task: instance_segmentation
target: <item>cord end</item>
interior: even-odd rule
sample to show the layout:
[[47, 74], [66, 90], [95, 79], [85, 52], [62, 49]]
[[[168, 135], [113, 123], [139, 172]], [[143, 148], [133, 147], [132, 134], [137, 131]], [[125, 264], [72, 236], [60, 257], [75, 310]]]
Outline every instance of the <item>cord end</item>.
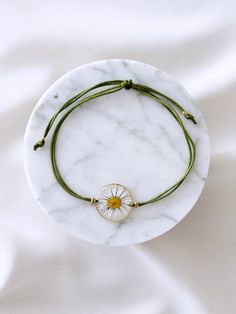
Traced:
[[182, 112], [182, 113], [186, 119], [191, 120], [194, 124], [198, 124], [197, 123], [195, 119], [194, 116], [185, 111]]
[[33, 146], [33, 148], [35, 151], [40, 147], [44, 146], [45, 142], [45, 139], [44, 138], [40, 140]]
[[98, 200], [93, 197], [92, 196], [90, 200], [91, 204], [95, 204], [98, 203]]

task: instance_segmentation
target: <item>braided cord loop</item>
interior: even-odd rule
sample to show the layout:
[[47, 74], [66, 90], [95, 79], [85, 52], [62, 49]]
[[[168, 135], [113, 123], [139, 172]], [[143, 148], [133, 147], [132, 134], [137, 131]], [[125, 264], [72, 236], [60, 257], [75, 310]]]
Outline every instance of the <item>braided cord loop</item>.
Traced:
[[[166, 197], [175, 191], [184, 181], [193, 167], [196, 156], [196, 151], [194, 143], [186, 129], [179, 115], [178, 111], [187, 119], [196, 124], [194, 116], [187, 112], [185, 110], [181, 105], [171, 98], [163, 93], [145, 85], [133, 83], [132, 80], [111, 80], [102, 82], [82, 91], [64, 103], [48, 122], [42, 139], [37, 142], [33, 147], [34, 151], [40, 147], [44, 146], [46, 138], [56, 119], [65, 109], [70, 108], [62, 114], [58, 121], [52, 134], [50, 152], [52, 168], [56, 179], [60, 186], [69, 194], [79, 199], [90, 202], [93, 204], [98, 201], [93, 197], [83, 196], [72, 190], [64, 180], [59, 171], [56, 159], [56, 146], [58, 134], [63, 123], [72, 112], [82, 104], [94, 99], [110, 94], [115, 93], [123, 89], [128, 90], [133, 89], [153, 99], [163, 106], [173, 117], [181, 128], [188, 147], [189, 153], [188, 163], [182, 176], [177, 182], [164, 191], [150, 199], [142, 202], [134, 202], [131, 206], [136, 207], [156, 202]], [[108, 86], [108, 87], [92, 94], [86, 95], [94, 90]]]

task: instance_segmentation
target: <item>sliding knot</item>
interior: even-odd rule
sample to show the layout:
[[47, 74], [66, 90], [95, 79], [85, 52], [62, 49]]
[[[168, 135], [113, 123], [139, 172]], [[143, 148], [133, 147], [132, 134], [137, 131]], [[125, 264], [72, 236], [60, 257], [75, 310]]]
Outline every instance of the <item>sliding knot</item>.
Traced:
[[129, 80], [125, 80], [122, 82], [122, 86], [127, 90], [131, 89], [133, 84], [132, 80], [130, 78]]
[[34, 149], [36, 152], [37, 148], [44, 146], [45, 142], [45, 139], [44, 138], [40, 140], [34, 145], [33, 149]]
[[192, 121], [194, 124], [198, 124], [197, 123], [195, 120], [194, 116], [190, 114], [185, 111], [182, 112], [185, 118]]

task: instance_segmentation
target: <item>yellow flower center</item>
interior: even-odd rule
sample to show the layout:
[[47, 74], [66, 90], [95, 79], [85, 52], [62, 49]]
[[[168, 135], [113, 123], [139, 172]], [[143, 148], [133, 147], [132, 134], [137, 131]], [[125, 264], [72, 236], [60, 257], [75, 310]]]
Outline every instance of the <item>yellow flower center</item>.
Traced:
[[107, 202], [107, 206], [113, 209], [118, 208], [120, 207], [121, 203], [121, 199], [118, 197], [113, 197], [109, 198]]

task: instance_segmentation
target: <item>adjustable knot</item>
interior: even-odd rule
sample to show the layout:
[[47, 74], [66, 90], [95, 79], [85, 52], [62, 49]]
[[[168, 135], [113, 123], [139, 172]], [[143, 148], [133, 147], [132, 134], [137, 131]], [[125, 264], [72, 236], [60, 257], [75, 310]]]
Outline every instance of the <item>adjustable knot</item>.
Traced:
[[45, 139], [44, 138], [40, 140], [33, 146], [34, 151], [35, 150], [36, 152], [37, 148], [44, 146], [45, 142]]
[[194, 124], [198, 124], [197, 123], [195, 119], [194, 116], [185, 111], [182, 112], [182, 113], [186, 119], [191, 120]]
[[127, 90], [131, 89], [133, 84], [132, 80], [130, 78], [129, 80], [125, 80], [122, 82], [122, 86]]

